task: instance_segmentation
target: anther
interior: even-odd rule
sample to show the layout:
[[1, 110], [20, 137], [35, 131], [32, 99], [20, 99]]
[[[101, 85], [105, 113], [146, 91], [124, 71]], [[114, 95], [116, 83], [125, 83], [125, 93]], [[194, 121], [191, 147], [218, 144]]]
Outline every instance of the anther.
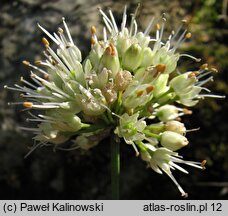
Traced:
[[174, 120], [181, 122], [181, 118], [179, 117], [178, 117]]
[[160, 26], [157, 22], [156, 27], [157, 28], [155, 29], [160, 30]]
[[43, 78], [46, 80], [49, 80], [49, 75], [48, 74], [44, 74]]
[[202, 168], [205, 169], [206, 169], [205, 164], [206, 166], [207, 161], [205, 160], [204, 159], [201, 163]]
[[34, 62], [36, 65], [41, 65], [42, 63], [42, 61], [38, 60]]
[[182, 108], [184, 109], [182, 110], [184, 114], [189, 115], [193, 114], [192, 113], [192, 111], [186, 108]]
[[30, 62], [25, 60], [24, 60], [21, 62], [25, 65], [29, 66], [30, 64]]
[[137, 97], [139, 97], [143, 95], [144, 91], [142, 90], [137, 92]]
[[206, 63], [200, 66], [201, 71], [202, 70], [208, 70], [208, 64]]
[[49, 44], [48, 40], [44, 37], [42, 39], [42, 44], [43, 42], [44, 46], [49, 46]]
[[189, 39], [189, 37], [190, 39], [192, 35], [189, 31], [185, 36], [185, 38]]
[[211, 68], [211, 71], [217, 73], [219, 71], [215, 68]]
[[199, 71], [195, 71], [191, 72], [188, 76], [189, 78], [193, 78], [197, 76], [199, 73]]
[[32, 102], [24, 102], [23, 105], [25, 108], [32, 108], [33, 104]]
[[90, 42], [91, 42], [91, 45], [95, 45], [96, 43], [96, 41], [92, 35]]
[[157, 71], [158, 72], [163, 73], [165, 71], [166, 67], [166, 65], [164, 64], [159, 64], [155, 66], [155, 67]]
[[154, 90], [154, 86], [148, 86], [146, 89], [147, 94], [148, 94], [152, 91]]
[[94, 34], [96, 33], [96, 28], [97, 27], [93, 26], [91, 28], [91, 33]]

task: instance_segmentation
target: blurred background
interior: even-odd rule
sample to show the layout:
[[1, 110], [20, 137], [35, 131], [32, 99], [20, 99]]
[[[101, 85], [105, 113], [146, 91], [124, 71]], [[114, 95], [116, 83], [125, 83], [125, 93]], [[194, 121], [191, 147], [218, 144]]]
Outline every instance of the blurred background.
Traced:
[[[104, 10], [111, 7], [118, 22], [120, 22], [124, 5], [128, 5], [128, 13], [133, 12], [139, 1], [141, 5], [138, 20], [140, 28], [144, 29], [152, 16], [159, 16], [165, 12], [168, 20], [166, 30], [179, 27], [182, 19], [190, 20], [189, 28], [193, 35], [191, 40], [183, 45], [181, 51], [202, 58], [202, 63], [206, 62], [220, 70], [215, 75], [215, 82], [209, 83], [208, 87], [218, 94], [227, 95], [228, 91], [228, 63], [227, 56], [228, 52], [227, 43], [228, 33], [227, 0], [196, 0], [192, 1], [172, 0], [117, 1], [81, 0], [21, 0], [15, 1], [1, 0], [0, 5], [0, 199], [111, 199], [110, 180], [110, 151], [109, 140], [105, 140], [96, 147], [87, 152], [79, 151], [64, 152], [60, 151], [53, 152], [53, 148], [42, 148], [35, 150], [27, 159], [23, 158], [33, 144], [32, 134], [19, 131], [16, 127], [30, 125], [25, 122], [27, 114], [21, 111], [23, 107], [7, 106], [7, 102], [21, 100], [16, 92], [5, 91], [3, 86], [18, 83], [21, 76], [29, 77], [29, 70], [22, 65], [21, 61], [25, 59], [32, 62], [41, 58], [43, 47], [41, 43], [42, 33], [37, 27], [37, 21], [52, 33], [61, 23], [61, 18], [65, 17], [75, 42], [82, 51], [84, 58], [90, 49], [90, 26], [95, 25], [99, 32], [102, 28], [100, 24], [101, 20], [97, 8], [101, 6]], [[189, 199], [228, 199], [228, 125], [227, 120], [228, 106], [227, 99], [221, 100], [207, 99], [200, 102], [193, 110], [193, 115], [184, 117], [183, 120], [188, 129], [201, 127], [199, 131], [186, 134], [191, 144], [180, 152], [186, 159], [197, 161], [207, 160], [207, 169], [203, 171], [189, 167], [189, 175], [177, 172], [173, 172], [177, 179], [189, 194]], [[136, 158], [132, 148], [123, 143], [121, 147], [121, 199], [181, 199], [180, 195], [176, 187], [167, 176], [154, 173], [151, 169], [146, 169], [146, 165], [140, 158]], [[189, 60], [180, 66], [183, 70], [190, 69], [197, 69], [198, 65]]]

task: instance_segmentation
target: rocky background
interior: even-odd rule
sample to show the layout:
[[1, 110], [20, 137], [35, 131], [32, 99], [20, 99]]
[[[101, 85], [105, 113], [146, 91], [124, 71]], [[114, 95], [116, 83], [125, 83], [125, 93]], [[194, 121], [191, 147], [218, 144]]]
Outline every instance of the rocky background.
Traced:
[[[0, 0], [0, 7], [0, 199], [110, 199], [110, 164], [109, 141], [105, 140], [95, 148], [87, 152], [79, 151], [64, 152], [60, 151], [53, 152], [53, 148], [42, 148], [35, 150], [27, 159], [23, 158], [33, 143], [31, 134], [20, 131], [16, 127], [29, 124], [25, 122], [27, 115], [19, 106], [7, 106], [7, 102], [20, 100], [16, 92], [10, 92], [3, 89], [4, 84], [11, 85], [17, 83], [21, 76], [29, 77], [29, 70], [22, 65], [21, 61], [25, 59], [31, 61], [42, 58], [40, 54], [43, 48], [41, 43], [42, 33], [37, 27], [37, 21], [52, 33], [61, 23], [61, 18], [65, 16], [75, 42], [82, 51], [84, 57], [89, 50], [90, 26], [95, 25], [101, 31], [101, 20], [97, 8], [107, 9], [111, 7], [120, 22], [124, 4], [128, 4], [128, 12], [133, 12], [138, 2], [141, 2], [139, 25], [144, 29], [151, 16], [160, 16], [164, 11], [167, 15], [168, 21], [167, 29], [178, 26], [183, 18], [187, 18], [191, 23], [189, 28], [193, 34], [191, 42], [183, 45], [182, 50], [199, 57], [203, 57], [202, 63], [208, 62], [219, 69], [219, 73], [215, 75], [215, 82], [208, 85], [217, 93], [227, 95], [228, 89], [227, 34], [228, 36], [227, 0], [202, 0], [186, 1], [176, 0], [170, 1], [148, 0], [140, 1], [136, 0], [130, 1], [68, 0], [20, 0], [16, 1]], [[206, 171], [202, 171], [189, 168], [190, 174], [174, 173], [189, 195], [189, 199], [228, 199], [228, 147], [227, 134], [228, 126], [227, 119], [228, 106], [227, 99], [223, 100], [208, 99], [203, 101], [193, 110], [194, 114], [183, 119], [189, 129], [200, 127], [202, 130], [187, 134], [191, 144], [181, 152], [186, 159], [201, 160], [206, 159], [208, 163]], [[180, 199], [179, 193], [167, 176], [157, 174], [146, 168], [141, 159], [136, 158], [132, 148], [124, 144], [121, 147], [121, 199]], [[195, 70], [198, 65], [192, 66], [190, 60], [183, 68], [187, 67]]]

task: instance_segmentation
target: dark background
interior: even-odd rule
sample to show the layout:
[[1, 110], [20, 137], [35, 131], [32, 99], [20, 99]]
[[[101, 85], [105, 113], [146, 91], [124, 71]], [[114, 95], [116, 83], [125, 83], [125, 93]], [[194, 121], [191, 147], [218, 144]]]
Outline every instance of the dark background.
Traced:
[[[33, 143], [31, 134], [18, 131], [17, 126], [28, 125], [25, 121], [27, 116], [25, 112], [21, 112], [22, 107], [8, 107], [7, 102], [20, 100], [16, 92], [10, 92], [3, 89], [4, 84], [11, 85], [17, 83], [21, 76], [28, 77], [29, 71], [21, 64], [22, 60], [26, 59], [32, 62], [39, 58], [43, 47], [41, 43], [42, 34], [35, 23], [39, 22], [51, 32], [55, 31], [61, 23], [61, 18], [65, 16], [75, 42], [82, 51], [84, 57], [89, 52], [90, 25], [96, 25], [98, 32], [102, 29], [101, 20], [97, 9], [98, 5], [104, 9], [111, 7], [119, 22], [124, 5], [128, 4], [128, 11], [132, 13], [139, 1], [118, 1], [78, 0], [24, 0], [14, 1], [0, 0], [0, 7], [0, 199], [111, 199], [110, 180], [110, 151], [109, 140], [105, 140], [95, 148], [87, 152], [81, 151], [62, 152], [62, 151], [53, 152], [52, 148], [39, 148], [26, 159], [23, 158]], [[202, 171], [189, 167], [189, 176], [175, 171], [174, 174], [183, 187], [189, 194], [189, 199], [228, 199], [228, 169], [227, 114], [228, 108], [227, 99], [221, 100], [207, 99], [200, 102], [193, 110], [193, 115], [182, 118], [188, 129], [200, 127], [200, 131], [187, 134], [191, 144], [179, 152], [188, 160], [201, 161], [205, 158], [208, 162], [206, 171]], [[149, 1], [141, 1], [140, 16], [138, 20], [139, 26], [144, 30], [151, 16], [158, 16], [165, 12], [168, 19], [167, 30], [178, 26], [183, 18], [187, 18], [191, 23], [189, 27], [193, 35], [192, 40], [182, 46], [182, 51], [203, 59], [201, 63], [208, 62], [220, 70], [215, 76], [215, 81], [207, 86], [216, 93], [227, 95], [228, 89], [227, 34], [228, 36], [227, 0], [206, 0], [184, 1], [180, 0], [164, 1], [153, 0]], [[151, 169], [147, 169], [141, 158], [136, 158], [133, 149], [129, 146], [123, 143], [121, 147], [121, 199], [181, 199], [178, 190], [167, 176], [154, 173]], [[198, 64], [192, 66], [192, 61], [188, 61], [182, 64], [182, 68], [197, 69]]]

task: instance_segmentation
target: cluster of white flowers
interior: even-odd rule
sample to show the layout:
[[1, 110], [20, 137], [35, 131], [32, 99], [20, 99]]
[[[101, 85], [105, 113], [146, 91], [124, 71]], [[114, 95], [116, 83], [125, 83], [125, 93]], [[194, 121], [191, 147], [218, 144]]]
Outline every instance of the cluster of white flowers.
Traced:
[[[118, 136], [124, 139], [127, 144], [132, 145], [136, 153], [157, 173], [166, 173], [177, 186], [183, 196], [187, 195], [173, 176], [171, 170], [177, 169], [185, 173], [189, 173], [177, 164], [184, 164], [204, 169], [205, 161], [201, 163], [183, 160], [176, 151], [187, 145], [188, 141], [185, 136], [188, 131], [180, 120], [180, 116], [192, 113], [186, 107], [194, 106], [200, 98], [217, 96], [200, 92], [211, 92], [202, 85], [213, 79], [210, 75], [215, 69], [209, 69], [207, 64], [202, 65], [198, 71], [179, 72], [177, 68], [178, 60], [182, 57], [189, 57], [194, 61], [200, 60], [186, 54], [179, 54], [176, 50], [183, 42], [191, 37], [191, 33], [184, 29], [185, 22], [176, 32], [172, 32], [167, 40], [163, 39], [165, 21], [164, 17], [156, 22], [152, 19], [145, 31], [141, 32], [137, 30], [136, 13], [132, 15], [129, 29], [126, 26], [127, 18], [125, 6], [121, 27], [119, 30], [111, 10], [106, 14], [100, 9], [105, 25], [103, 29], [103, 40], [98, 40], [95, 27], [91, 27], [91, 50], [88, 56], [82, 61], [81, 52], [74, 43], [64, 19], [63, 23], [65, 30], [59, 27], [57, 33], [51, 34], [38, 24], [39, 28], [58, 46], [56, 52], [51, 48], [49, 42], [46, 38], [41, 39], [45, 47], [44, 55], [47, 58], [43, 61], [37, 61], [34, 65], [27, 61], [22, 62], [31, 68], [31, 82], [21, 78], [23, 86], [5, 87], [20, 92], [24, 102], [19, 103], [29, 110], [43, 110], [38, 116], [29, 111], [31, 117], [28, 121], [39, 122], [37, 128], [27, 128], [34, 133], [38, 146], [53, 144], [61, 149], [60, 145], [70, 139], [74, 139], [74, 148], [80, 147], [84, 149], [89, 149], [113, 132]], [[155, 37], [150, 36], [151, 30], [155, 28]], [[172, 104], [178, 104], [183, 107], [178, 107]]]

